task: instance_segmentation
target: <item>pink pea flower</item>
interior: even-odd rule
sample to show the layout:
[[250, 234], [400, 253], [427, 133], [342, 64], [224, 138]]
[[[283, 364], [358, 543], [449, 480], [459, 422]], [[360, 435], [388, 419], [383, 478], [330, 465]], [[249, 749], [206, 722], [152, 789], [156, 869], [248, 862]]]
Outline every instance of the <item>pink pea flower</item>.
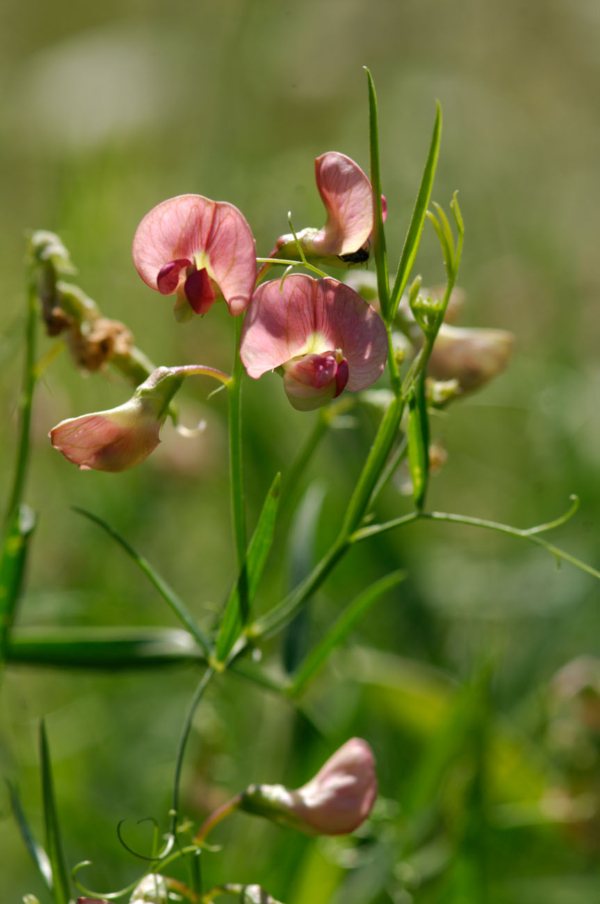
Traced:
[[359, 738], [352, 738], [330, 757], [313, 779], [297, 790], [290, 790], [281, 785], [252, 785], [242, 796], [240, 807], [246, 811], [288, 824], [308, 834], [337, 835], [351, 833], [366, 820], [370, 813], [376, 798], [378, 789], [373, 752], [367, 742]]
[[247, 221], [235, 206], [226, 202], [216, 202], [199, 195], [187, 194], [164, 201], [151, 210], [140, 223], [134, 237], [132, 253], [135, 267], [146, 284], [164, 295], [176, 295], [175, 314], [178, 321], [187, 320], [195, 314], [205, 314], [219, 296], [223, 296], [232, 315], [236, 316], [244, 311], [251, 299], [256, 279], [256, 256], [254, 239]]
[[[327, 212], [327, 221], [322, 229], [307, 228], [296, 234], [307, 258], [320, 261], [335, 266], [347, 266], [366, 262], [370, 254], [370, 241], [373, 229], [373, 191], [369, 180], [364, 172], [352, 159], [338, 152], [328, 152], [315, 159], [315, 171], [317, 186]], [[279, 237], [271, 257], [299, 259], [295, 238], [290, 234]], [[385, 198], [382, 197], [385, 215]]]
[[200, 374], [210, 375], [226, 383], [229, 378], [215, 369], [193, 365], [173, 368], [161, 367], [154, 371], [146, 381], [139, 386], [131, 399], [124, 404], [115, 408], [64, 420], [51, 430], [49, 434], [53, 447], [82, 470], [94, 470], [117, 472], [131, 468], [143, 461], [160, 444], [159, 431], [167, 416], [170, 402], [187, 375]]
[[299, 410], [310, 410], [323, 405], [346, 389], [357, 392], [373, 384], [383, 372], [388, 354], [387, 333], [379, 314], [351, 288], [331, 278], [316, 280], [305, 274], [287, 276], [281, 292], [278, 279], [265, 283], [257, 289], [247, 313], [242, 332], [240, 350], [242, 361], [250, 377], [256, 379], [273, 369], [282, 367], [285, 391], [293, 407]]

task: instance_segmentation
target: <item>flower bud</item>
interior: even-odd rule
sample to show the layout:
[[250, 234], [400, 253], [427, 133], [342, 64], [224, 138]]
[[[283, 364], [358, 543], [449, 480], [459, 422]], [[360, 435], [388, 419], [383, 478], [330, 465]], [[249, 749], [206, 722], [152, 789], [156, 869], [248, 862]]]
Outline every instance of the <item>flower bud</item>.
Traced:
[[340, 835], [353, 832], [369, 815], [377, 795], [377, 783], [373, 753], [365, 740], [354, 738], [345, 743], [324, 765], [312, 780], [298, 790], [290, 790], [281, 785], [253, 785], [242, 795], [240, 809], [289, 825], [308, 834]]
[[130, 904], [168, 904], [168, 886], [165, 878], [157, 874], [149, 874], [137, 885], [130, 899]]
[[166, 417], [170, 401], [182, 383], [183, 376], [167, 368], [158, 368], [136, 391], [133, 397], [126, 403], [116, 408], [65, 420], [52, 429], [49, 434], [53, 446], [82, 470], [92, 469], [113, 472], [129, 469], [144, 460], [159, 444], [159, 431]]
[[494, 329], [458, 328], [443, 324], [438, 333], [427, 367], [428, 374], [441, 381], [458, 380], [462, 392], [474, 391], [501, 373], [508, 364], [514, 344], [514, 336], [510, 332]]

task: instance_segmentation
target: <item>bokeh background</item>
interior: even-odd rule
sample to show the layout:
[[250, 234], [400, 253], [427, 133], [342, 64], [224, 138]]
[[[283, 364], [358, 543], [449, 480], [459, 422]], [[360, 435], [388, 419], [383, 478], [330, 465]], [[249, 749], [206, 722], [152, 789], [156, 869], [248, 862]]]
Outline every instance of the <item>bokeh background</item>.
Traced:
[[[434, 420], [434, 432], [448, 450], [448, 462], [431, 487], [431, 507], [527, 526], [556, 517], [577, 492], [582, 510], [555, 540], [598, 568], [600, 270], [598, 265], [600, 6], [596, 0], [303, 0], [247, 0], [81, 3], [4, 0], [0, 13], [0, 156], [2, 305], [0, 311], [1, 491], [7, 494], [14, 450], [24, 315], [24, 231], [40, 227], [60, 232], [79, 271], [78, 282], [107, 314], [126, 322], [156, 364], [202, 362], [229, 369], [232, 326], [223, 309], [183, 327], [174, 323], [170, 303], [143, 286], [130, 263], [131, 240], [140, 217], [163, 198], [192, 191], [233, 202], [244, 212], [265, 255], [293, 212], [296, 228], [323, 222], [313, 176], [313, 157], [335, 148], [368, 166], [366, 63], [372, 68], [379, 94], [383, 182], [388, 204], [388, 248], [395, 264], [412, 209], [439, 97], [446, 117], [434, 199], [446, 204], [457, 187], [467, 225], [461, 284], [468, 296], [463, 323], [507, 328], [518, 336], [513, 363], [504, 377]], [[381, 603], [302, 701], [302, 713], [233, 675], [211, 690], [195, 721], [184, 774], [184, 808], [194, 820], [252, 781], [302, 783], [334, 748], [355, 733], [368, 738], [378, 757], [382, 800], [359, 841], [310, 841], [239, 816], [214, 836], [225, 848], [206, 862], [207, 881], [258, 881], [285, 904], [475, 902], [495, 904], [588, 904], [599, 899], [600, 796], [599, 589], [594, 579], [512, 538], [446, 525], [423, 524], [390, 534], [356, 549], [311, 604], [307, 635], [314, 639], [358, 590], [384, 573], [406, 566], [409, 580]], [[106, 518], [167, 577], [205, 625], [211, 626], [234, 576], [228, 501], [225, 401], [200, 382], [185, 387], [185, 422], [208, 421], [200, 437], [185, 442], [166, 428], [162, 448], [138, 469], [122, 474], [80, 473], [52, 450], [45, 435], [59, 419], [124, 402], [130, 390], [117, 376], [81, 377], [64, 354], [49, 369], [37, 393], [29, 502], [40, 514], [18, 626], [176, 625], [162, 600], [109, 538], [70, 509], [80, 505]], [[116, 823], [128, 817], [130, 843], [147, 851], [150, 831], [133, 823], [152, 814], [165, 829], [177, 738], [198, 674], [192, 667], [155, 672], [99, 674], [12, 667], [5, 673], [2, 700], [2, 759], [6, 774], [17, 779], [33, 826], [42, 832], [36, 733], [40, 715], [47, 719], [68, 861], [94, 860], [84, 880], [106, 892], [128, 883], [143, 868], [116, 841]], [[333, 535], [375, 424], [363, 413], [327, 437], [313, 463], [292, 553], [279, 541], [259, 603], [265, 608], [283, 593], [299, 560], [322, 552]], [[245, 460], [250, 523], [276, 470], [288, 467], [315, 417], [290, 410], [275, 376], [245, 386]], [[0, 802], [3, 902], [42, 891], [3, 796]], [[417, 265], [427, 285], [442, 281], [441, 260], [433, 232], [426, 230]], [[380, 503], [382, 518], [408, 511], [410, 501], [392, 486]], [[282, 659], [276, 642], [266, 651], [272, 666]]]

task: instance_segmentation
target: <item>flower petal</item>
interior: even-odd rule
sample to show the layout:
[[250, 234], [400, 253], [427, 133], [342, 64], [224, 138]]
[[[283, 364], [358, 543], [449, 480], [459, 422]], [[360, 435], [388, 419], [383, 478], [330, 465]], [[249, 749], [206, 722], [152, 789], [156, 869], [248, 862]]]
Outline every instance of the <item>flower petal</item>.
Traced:
[[164, 265], [160, 270], [157, 276], [157, 288], [160, 293], [164, 295], [168, 295], [172, 294], [177, 290], [181, 276], [181, 271], [191, 265], [191, 260], [184, 258], [182, 259], [174, 260]]
[[311, 242], [316, 253], [342, 255], [357, 252], [368, 241], [373, 229], [373, 191], [368, 178], [361, 168], [350, 158], [338, 152], [329, 152], [315, 159], [315, 170], [317, 186], [328, 215], [327, 223], [317, 234]]
[[236, 207], [226, 202], [216, 202], [199, 195], [188, 194], [167, 200], [153, 208], [142, 220], [134, 236], [132, 252], [135, 267], [141, 277], [151, 288], [158, 289], [158, 277], [168, 264], [185, 260], [194, 261], [199, 269], [206, 267], [209, 275], [218, 285], [233, 315], [241, 313], [250, 301], [256, 278], [256, 263], [254, 238], [244, 217]]
[[240, 353], [248, 374], [254, 379], [302, 354], [321, 354], [327, 351], [341, 349], [349, 370], [347, 389], [356, 391], [366, 388], [376, 381], [383, 371], [387, 358], [387, 335], [383, 322], [377, 312], [349, 287], [331, 278], [316, 280], [300, 273], [286, 277], [281, 293], [279, 279], [262, 284], [255, 293], [243, 326]]

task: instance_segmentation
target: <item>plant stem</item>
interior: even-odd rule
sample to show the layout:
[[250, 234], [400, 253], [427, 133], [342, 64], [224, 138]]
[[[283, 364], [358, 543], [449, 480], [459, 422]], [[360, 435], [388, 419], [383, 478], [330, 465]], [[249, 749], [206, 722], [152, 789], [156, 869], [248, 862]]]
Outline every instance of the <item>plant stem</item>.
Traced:
[[243, 367], [239, 352], [239, 346], [243, 317], [235, 317], [235, 346], [232, 376], [228, 385], [229, 397], [229, 437], [231, 506], [237, 569], [240, 576], [239, 590], [240, 594], [240, 611], [247, 611], [248, 599], [248, 588], [245, 567], [247, 545], [243, 480], [241, 398]]
[[199, 683], [191, 703], [182, 732], [178, 748], [174, 775], [173, 796], [173, 802], [171, 816], [171, 826], [170, 833], [173, 838], [176, 832], [179, 806], [179, 794], [181, 773], [184, 755], [191, 728], [196, 710], [207, 686], [214, 674], [214, 670], [209, 667], [204, 673]]
[[10, 520], [13, 513], [22, 500], [30, 456], [30, 432], [33, 397], [37, 376], [35, 364], [37, 313], [37, 295], [35, 282], [30, 278], [28, 287], [27, 312], [25, 335], [25, 354], [22, 391], [19, 404], [20, 410], [20, 429], [15, 470], [10, 497], [6, 513], [6, 521]]
[[194, 838], [194, 842], [199, 845], [206, 839], [209, 833], [218, 823], [237, 810], [242, 798], [241, 794], [239, 794], [221, 806], [210, 815], [205, 821]]

